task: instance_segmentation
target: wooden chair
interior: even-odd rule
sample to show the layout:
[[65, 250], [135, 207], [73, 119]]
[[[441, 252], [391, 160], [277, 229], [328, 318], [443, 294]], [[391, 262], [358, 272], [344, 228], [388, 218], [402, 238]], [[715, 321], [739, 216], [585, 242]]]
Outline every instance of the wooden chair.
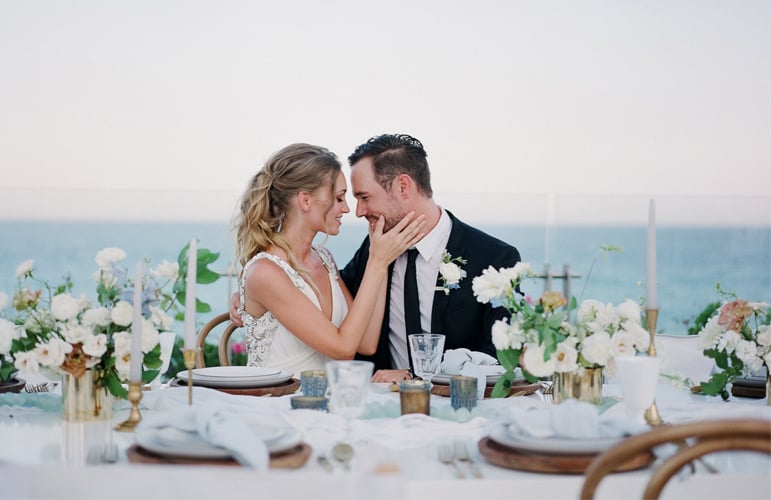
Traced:
[[228, 323], [223, 332], [218, 345], [218, 355], [221, 366], [230, 366], [230, 360], [228, 354], [228, 344], [231, 336], [238, 327], [229, 321], [229, 313], [225, 312], [216, 316], [203, 326], [199, 333], [196, 342], [197, 349], [196, 356], [196, 367], [201, 368], [205, 367], [204, 355], [203, 351], [205, 342], [207, 337], [210, 332], [223, 323]]
[[[628, 438], [596, 457], [585, 473], [585, 478], [580, 496], [581, 499], [592, 499], [600, 482], [618, 463], [622, 463], [630, 458], [664, 443], [678, 444], [679, 448], [677, 452], [662, 461], [654, 470], [643, 494], [644, 499], [657, 499], [666, 484], [678, 470], [702, 456], [719, 451], [742, 450], [761, 452], [771, 454], [771, 420], [729, 419], [660, 426], [648, 432]], [[693, 443], [686, 443], [685, 439], [694, 439]]]

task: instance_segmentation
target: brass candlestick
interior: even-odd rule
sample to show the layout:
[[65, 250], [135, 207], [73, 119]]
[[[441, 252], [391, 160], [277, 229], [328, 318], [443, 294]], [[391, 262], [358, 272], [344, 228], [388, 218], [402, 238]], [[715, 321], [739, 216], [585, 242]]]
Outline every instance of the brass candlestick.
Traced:
[[142, 382], [130, 382], [128, 385], [128, 394], [127, 398], [132, 404], [128, 419], [114, 427], [114, 430], [122, 432], [133, 432], [141, 420], [138, 404], [142, 397]]
[[[658, 313], [658, 309], [646, 309], [645, 312], [647, 325], [650, 337], [648, 352], [648, 356], [655, 357], [656, 355], [655, 342], [655, 335]], [[645, 412], [644, 417], [647, 423], [652, 426], [659, 426], [662, 422], [661, 417], [654, 401], [651, 405]]]
[[188, 399], [189, 405], [193, 405], [193, 393], [192, 374], [192, 370], [195, 366], [196, 360], [196, 349], [183, 349], [183, 354], [185, 367], [188, 369]]

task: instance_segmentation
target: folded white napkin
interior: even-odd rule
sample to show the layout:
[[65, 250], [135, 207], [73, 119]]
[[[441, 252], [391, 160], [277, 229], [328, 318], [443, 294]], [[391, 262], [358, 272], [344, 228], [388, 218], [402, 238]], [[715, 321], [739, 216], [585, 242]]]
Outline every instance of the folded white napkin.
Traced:
[[265, 443], [245, 421], [228, 405], [210, 403], [205, 405], [187, 406], [152, 413], [143, 418], [138, 427], [138, 431], [147, 428], [155, 428], [159, 429], [172, 428], [179, 432], [175, 433], [176, 438], [180, 437], [180, 432], [188, 433], [191, 440], [199, 438], [213, 445], [222, 447], [229, 451], [238, 462], [261, 471], [267, 469], [269, 460], [269, 454]]
[[605, 437], [619, 437], [644, 432], [650, 428], [641, 420], [630, 418], [625, 415], [600, 414], [596, 406], [591, 404], [573, 399], [569, 399], [558, 405], [553, 405], [544, 409], [532, 410], [526, 410], [519, 408], [512, 408], [506, 420], [509, 425], [509, 431], [515, 434], [520, 434], [541, 438], [554, 437], [580, 439], [591, 439]]
[[497, 359], [485, 353], [471, 350], [464, 348], [445, 351], [443, 360], [440, 366], [440, 373], [451, 375], [463, 375], [477, 378], [477, 399], [483, 399], [487, 380], [487, 375], [504, 373], [505, 369], [499, 365]]

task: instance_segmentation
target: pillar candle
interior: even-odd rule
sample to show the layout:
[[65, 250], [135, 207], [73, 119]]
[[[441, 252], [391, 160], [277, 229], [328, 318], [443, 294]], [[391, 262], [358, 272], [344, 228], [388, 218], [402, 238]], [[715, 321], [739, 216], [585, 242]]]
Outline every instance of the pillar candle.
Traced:
[[129, 382], [141, 382], [143, 358], [141, 346], [142, 326], [142, 265], [141, 261], [137, 263], [134, 287], [132, 324], [131, 345], [130, 359]]
[[657, 274], [656, 267], [656, 239], [655, 216], [655, 201], [651, 198], [649, 206], [649, 215], [647, 239], [647, 251], [646, 256], [647, 260], [646, 279], [646, 290], [647, 294], [646, 303], [646, 309], [658, 309], [657, 298], [656, 278]]
[[197, 244], [195, 239], [192, 239], [189, 244], [188, 253], [188, 262], [186, 284], [185, 307], [185, 336], [184, 349], [195, 349], [196, 331], [196, 327], [195, 323], [196, 317], [196, 300], [195, 293], [197, 274]]

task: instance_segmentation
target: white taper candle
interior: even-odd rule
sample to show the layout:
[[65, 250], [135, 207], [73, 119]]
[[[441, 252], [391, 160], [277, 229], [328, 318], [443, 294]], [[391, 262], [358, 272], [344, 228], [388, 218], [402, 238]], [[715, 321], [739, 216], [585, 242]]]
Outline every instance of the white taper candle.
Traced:
[[197, 244], [196, 239], [192, 239], [189, 244], [188, 253], [188, 263], [186, 285], [185, 308], [185, 336], [184, 349], [195, 349], [196, 333], [196, 299], [195, 294], [197, 274]]
[[129, 378], [129, 382], [141, 382], [143, 360], [143, 356], [141, 347], [142, 325], [142, 265], [141, 261], [137, 263], [134, 287], [131, 344]]
[[649, 206], [649, 215], [647, 239], [647, 251], [646, 256], [647, 260], [646, 285], [647, 296], [646, 301], [646, 309], [657, 309], [657, 284], [656, 255], [656, 234], [655, 211], [655, 201], [651, 198]]

